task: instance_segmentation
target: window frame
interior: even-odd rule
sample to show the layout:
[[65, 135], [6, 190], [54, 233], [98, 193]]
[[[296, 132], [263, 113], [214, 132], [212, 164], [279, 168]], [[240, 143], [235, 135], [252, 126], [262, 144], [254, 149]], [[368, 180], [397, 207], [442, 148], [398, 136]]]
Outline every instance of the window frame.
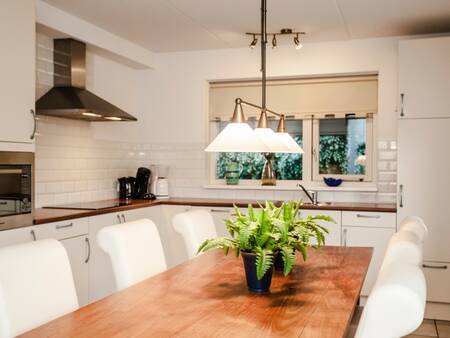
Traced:
[[[312, 168], [312, 181], [318, 182], [323, 180], [324, 177], [330, 177], [347, 181], [356, 182], [373, 182], [373, 155], [374, 151], [373, 147], [374, 141], [374, 135], [373, 131], [374, 127], [374, 116], [371, 114], [365, 114], [366, 122], [366, 168], [364, 175], [347, 175], [320, 174], [319, 168], [320, 148], [320, 132], [319, 128], [321, 120], [326, 119], [318, 117], [314, 118], [312, 124], [312, 146], [311, 151], [313, 156], [311, 164]], [[335, 118], [345, 118], [345, 114], [340, 114], [335, 116]]]

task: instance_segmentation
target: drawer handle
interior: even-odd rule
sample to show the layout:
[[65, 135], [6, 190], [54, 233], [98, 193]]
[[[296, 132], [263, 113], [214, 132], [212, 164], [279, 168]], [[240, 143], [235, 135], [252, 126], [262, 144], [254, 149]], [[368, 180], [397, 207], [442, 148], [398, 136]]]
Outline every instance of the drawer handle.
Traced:
[[347, 247], [347, 234], [348, 230], [347, 229], [343, 229], [343, 243], [344, 247]]
[[122, 224], [122, 221], [119, 214], [117, 214], [117, 218], [120, 224], [121, 222]]
[[31, 230], [30, 233], [34, 242], [35, 241], [37, 240], [36, 235], [34, 230]]
[[68, 223], [70, 224], [60, 225], [56, 225], [56, 228], [57, 230], [67, 228], [73, 227], [73, 223]]
[[124, 223], [126, 223], [126, 219], [124, 214], [120, 215], [122, 216], [123, 222]]
[[5, 220], [4, 222], [3, 220], [1, 223], [0, 221], [0, 225], [2, 225], [6, 224]]
[[226, 209], [228, 210], [215, 209], [211, 209], [210, 212], [213, 213], [229, 213], [232, 211], [230, 210]]
[[422, 266], [423, 268], [436, 269], [440, 269], [444, 270], [448, 268], [447, 265], [433, 265], [423, 264]]
[[378, 219], [382, 216], [378, 215], [371, 215], [357, 214], [356, 216], [359, 218], [365, 218], [374, 219]]
[[1, 201], [3, 202], [0, 202], [0, 205], [6, 205], [9, 203], [5, 201]]

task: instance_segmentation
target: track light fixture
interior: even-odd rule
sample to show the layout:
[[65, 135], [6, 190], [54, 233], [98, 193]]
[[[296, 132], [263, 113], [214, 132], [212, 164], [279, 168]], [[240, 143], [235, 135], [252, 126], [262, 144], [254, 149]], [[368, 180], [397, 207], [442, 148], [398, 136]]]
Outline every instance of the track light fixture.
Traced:
[[299, 38], [299, 34], [297, 34], [294, 38], [294, 43], [296, 46], [295, 48], [298, 50], [302, 48], [303, 46], [300, 41]]
[[257, 39], [255, 34], [253, 34], [253, 39], [249, 46], [251, 49], [254, 49], [258, 41], [258, 39]]
[[[294, 40], [295, 47], [297, 50], [301, 49], [303, 46], [301, 42], [300, 43], [300, 39], [299, 35], [303, 34], [304, 36], [305, 32], [298, 32], [288, 28], [283, 28], [285, 29], [281, 29], [279, 33], [266, 33], [267, 38], [268, 37], [272, 37], [272, 47], [273, 49], [277, 48], [278, 43], [277, 38], [277, 37], [282, 36], [294, 36], [293, 42]], [[250, 48], [253, 49], [255, 48], [258, 42], [258, 37], [261, 37], [261, 33], [255, 33], [247, 32], [246, 35], [250, 35], [253, 36], [253, 39], [249, 45]]]

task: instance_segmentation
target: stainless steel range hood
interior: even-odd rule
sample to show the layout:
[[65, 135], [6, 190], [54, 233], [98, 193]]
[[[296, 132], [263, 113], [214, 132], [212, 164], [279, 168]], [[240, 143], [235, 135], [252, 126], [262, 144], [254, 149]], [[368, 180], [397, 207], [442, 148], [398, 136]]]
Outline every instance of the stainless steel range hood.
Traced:
[[97, 121], [136, 121], [138, 119], [117, 107], [92, 93], [85, 88], [85, 82], [86, 70], [85, 66], [86, 52], [86, 45], [78, 40], [70, 39], [54, 39], [54, 87], [40, 98], [36, 103], [36, 111], [37, 115], [46, 115], [80, 120]]

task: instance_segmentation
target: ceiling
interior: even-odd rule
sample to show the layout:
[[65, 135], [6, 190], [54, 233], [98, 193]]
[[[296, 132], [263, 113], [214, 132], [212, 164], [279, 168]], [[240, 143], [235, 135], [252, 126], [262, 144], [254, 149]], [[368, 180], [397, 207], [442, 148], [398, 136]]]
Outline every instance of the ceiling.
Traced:
[[[163, 52], [240, 47], [247, 46], [251, 39], [243, 34], [248, 31], [259, 31], [260, 0], [76, 0], [43, 0], [50, 4], [155, 52]], [[307, 32], [303, 40], [307, 42], [329, 41], [377, 37], [450, 32], [450, 0], [268, 0], [268, 31], [279, 31], [282, 27]], [[278, 44], [293, 43], [286, 37], [279, 39]]]

